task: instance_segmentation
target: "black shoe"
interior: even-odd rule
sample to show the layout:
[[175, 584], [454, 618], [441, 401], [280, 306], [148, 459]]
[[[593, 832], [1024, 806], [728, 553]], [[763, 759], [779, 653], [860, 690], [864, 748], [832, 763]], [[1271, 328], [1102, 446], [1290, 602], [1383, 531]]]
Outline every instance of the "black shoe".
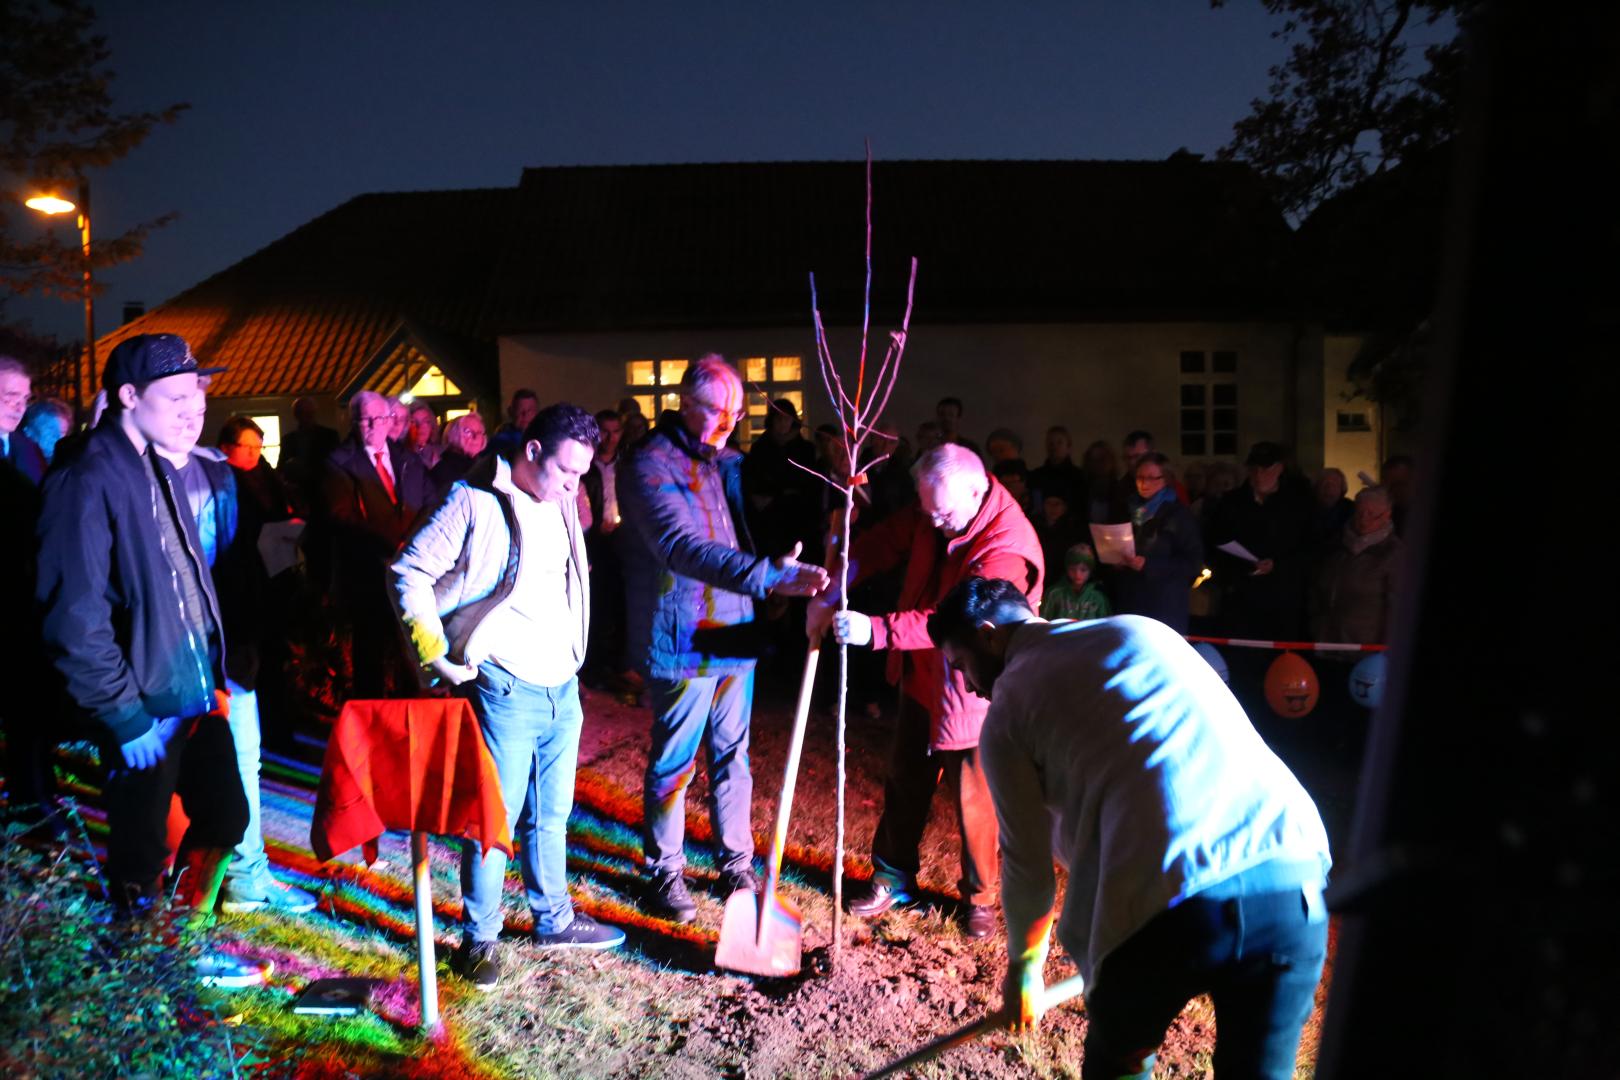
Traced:
[[716, 893], [727, 899], [735, 893], [745, 891], [758, 895], [763, 887], [761, 879], [748, 868], [724, 872], [720, 877]]
[[696, 918], [697, 907], [688, 890], [682, 872], [676, 872], [654, 875], [648, 883], [642, 906], [651, 914], [679, 923], [691, 922]]
[[850, 914], [864, 918], [877, 916], [898, 904], [909, 903], [914, 899], [908, 888], [881, 877], [873, 877], [864, 892], [852, 894], [846, 902], [846, 908]]
[[997, 915], [995, 907], [984, 905], [965, 904], [961, 913], [961, 922], [964, 934], [969, 938], [981, 939], [991, 936], [997, 928]]
[[453, 955], [451, 964], [452, 970], [479, 991], [489, 991], [495, 988], [499, 979], [499, 965], [496, 943], [488, 942], [464, 941]]
[[536, 947], [545, 950], [604, 950], [616, 948], [625, 942], [625, 934], [617, 928], [601, 924], [583, 913], [576, 912], [572, 921], [561, 931], [554, 933], [535, 933], [533, 939]]

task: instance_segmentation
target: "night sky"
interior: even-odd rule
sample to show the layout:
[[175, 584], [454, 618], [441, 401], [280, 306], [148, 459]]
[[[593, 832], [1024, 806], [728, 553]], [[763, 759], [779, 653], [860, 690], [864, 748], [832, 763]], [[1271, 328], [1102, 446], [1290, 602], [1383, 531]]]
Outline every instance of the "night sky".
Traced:
[[[99, 5], [121, 109], [154, 108], [185, 100], [193, 108], [116, 166], [92, 176], [94, 230], [102, 236], [173, 209], [181, 217], [152, 238], [142, 259], [111, 272], [97, 311], [98, 335], [116, 327], [125, 300], [154, 306], [357, 194], [370, 191], [514, 185], [523, 166], [859, 158], [867, 135], [878, 158], [1163, 158], [1180, 147], [1211, 154], [1267, 84], [1267, 69], [1283, 53], [1259, 0], [1235, 0], [1219, 11], [1199, 2], [1067, 3], [568, 4], [326, 3], [238, 5], [126, 1]], [[82, 310], [75, 302], [31, 299], [7, 304], [7, 315], [69, 340], [81, 334]]]

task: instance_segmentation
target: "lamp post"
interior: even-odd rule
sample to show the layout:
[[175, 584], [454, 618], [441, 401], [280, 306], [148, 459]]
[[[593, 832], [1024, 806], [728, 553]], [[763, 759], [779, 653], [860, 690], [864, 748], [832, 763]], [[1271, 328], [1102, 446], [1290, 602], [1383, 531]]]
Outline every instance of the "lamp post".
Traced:
[[[80, 177], [77, 203], [54, 194], [41, 194], [25, 200], [25, 206], [47, 215], [60, 215], [78, 210], [77, 222], [80, 231], [82, 254], [82, 287], [85, 324], [85, 360], [92, 378], [96, 371], [96, 347], [93, 306], [93, 282], [91, 256], [90, 196], [88, 179]], [[73, 397], [75, 406], [82, 409], [84, 377], [80, 359], [75, 359]]]

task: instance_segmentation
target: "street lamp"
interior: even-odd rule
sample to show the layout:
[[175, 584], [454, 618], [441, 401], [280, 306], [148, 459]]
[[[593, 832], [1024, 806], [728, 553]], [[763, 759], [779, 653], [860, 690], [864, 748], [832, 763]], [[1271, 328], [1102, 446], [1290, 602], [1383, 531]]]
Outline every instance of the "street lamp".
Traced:
[[[83, 263], [82, 286], [85, 321], [86, 354], [89, 371], [93, 377], [96, 370], [96, 350], [93, 307], [93, 281], [92, 277], [89, 184], [87, 179], [80, 178], [77, 202], [69, 200], [56, 193], [45, 193], [25, 199], [25, 206], [38, 212], [52, 216], [78, 211], [77, 223], [80, 230]], [[82, 407], [83, 370], [76, 359], [73, 395], [76, 406]]]

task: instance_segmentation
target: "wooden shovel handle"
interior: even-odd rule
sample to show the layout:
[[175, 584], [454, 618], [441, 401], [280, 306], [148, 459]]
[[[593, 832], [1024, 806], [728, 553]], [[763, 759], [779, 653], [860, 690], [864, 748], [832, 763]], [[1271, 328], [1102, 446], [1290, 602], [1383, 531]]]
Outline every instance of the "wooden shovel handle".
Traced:
[[803, 739], [810, 709], [820, 650], [819, 642], [811, 642], [807, 655], [796, 707], [794, 722], [778, 806], [777, 817], [767, 869], [766, 884], [761, 899], [769, 898], [774, 894], [778, 881], [801, 756]]

